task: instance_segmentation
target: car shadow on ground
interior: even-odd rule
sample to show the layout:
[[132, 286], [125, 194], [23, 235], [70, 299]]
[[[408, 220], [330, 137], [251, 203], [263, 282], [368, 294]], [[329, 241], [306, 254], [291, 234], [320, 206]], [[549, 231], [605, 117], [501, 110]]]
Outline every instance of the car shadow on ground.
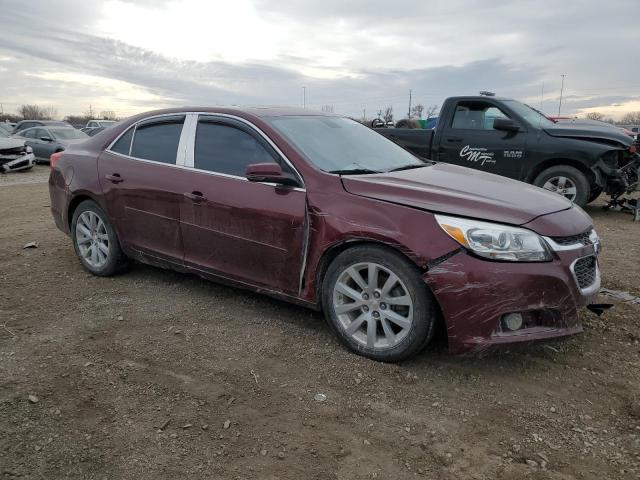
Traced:
[[[237, 316], [242, 318], [248, 308], [256, 317], [268, 316], [283, 327], [295, 325], [301, 334], [296, 335], [296, 341], [315, 342], [329, 343], [337, 348], [346, 349], [335, 336], [326, 322], [322, 312], [313, 310], [256, 292], [213, 282], [192, 274], [176, 272], [138, 263], [135, 263], [127, 274], [120, 276], [124, 278], [129, 277], [135, 283], [151, 281], [167, 285], [179, 284], [197, 298], [211, 298], [228, 303], [230, 310], [238, 309]], [[541, 364], [551, 361], [555, 362], [564, 355], [569, 355], [574, 346], [576, 339], [570, 339], [512, 345], [496, 349], [462, 355], [453, 355], [448, 352], [444, 324], [440, 321], [433, 339], [425, 349], [414, 357], [397, 364], [408, 371], [431, 369], [446, 369], [463, 374], [494, 374], [499, 370], [501, 375], [519, 377], [532, 369], [539, 369]]]

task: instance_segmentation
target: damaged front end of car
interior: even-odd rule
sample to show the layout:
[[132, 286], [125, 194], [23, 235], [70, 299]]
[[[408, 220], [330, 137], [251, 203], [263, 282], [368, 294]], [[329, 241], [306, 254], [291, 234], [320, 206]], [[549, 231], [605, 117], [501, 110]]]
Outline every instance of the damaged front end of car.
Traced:
[[33, 167], [35, 163], [35, 157], [32, 148], [24, 144], [19, 145], [10, 145], [4, 148], [0, 145], [0, 174], [16, 171], [20, 171], [27, 170]]
[[623, 149], [621, 148], [608, 151], [600, 157], [598, 161], [592, 168], [598, 182], [602, 187], [604, 192], [610, 196], [605, 209], [617, 208], [631, 211], [634, 215], [634, 220], [640, 220], [640, 211], [637, 199], [624, 198], [624, 196], [640, 189], [640, 155], [635, 144]]

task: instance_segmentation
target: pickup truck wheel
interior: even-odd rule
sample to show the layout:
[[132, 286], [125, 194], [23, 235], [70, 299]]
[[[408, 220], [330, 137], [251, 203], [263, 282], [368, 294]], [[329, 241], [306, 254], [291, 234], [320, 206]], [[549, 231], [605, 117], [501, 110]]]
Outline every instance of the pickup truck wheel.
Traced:
[[422, 350], [432, 337], [436, 321], [435, 299], [415, 266], [399, 254], [383, 247], [371, 246], [356, 246], [343, 252], [331, 263], [323, 280], [322, 299], [324, 312], [328, 322], [343, 343], [353, 352], [375, 360], [390, 362], [402, 361]]
[[590, 197], [590, 185], [588, 180], [582, 172], [574, 167], [566, 165], [558, 165], [549, 168], [540, 173], [533, 183], [537, 186], [559, 194], [570, 200], [574, 203], [580, 206], [584, 206], [588, 201]]

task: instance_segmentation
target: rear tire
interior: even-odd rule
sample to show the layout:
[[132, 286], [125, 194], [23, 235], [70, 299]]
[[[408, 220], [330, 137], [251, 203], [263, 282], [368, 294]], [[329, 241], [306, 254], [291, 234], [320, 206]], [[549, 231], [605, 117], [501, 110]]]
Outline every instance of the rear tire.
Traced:
[[591, 193], [590, 183], [585, 174], [576, 168], [568, 165], [557, 165], [546, 169], [537, 176], [533, 183], [534, 185], [562, 195], [576, 204], [582, 207], [588, 203]]
[[96, 276], [110, 276], [125, 269], [129, 263], [127, 258], [122, 251], [116, 234], [104, 210], [95, 202], [91, 200], [85, 200], [78, 205], [73, 214], [71, 226], [71, 232], [74, 248], [84, 268]]
[[322, 283], [322, 303], [326, 319], [341, 341], [354, 353], [379, 361], [396, 362], [409, 358], [423, 349], [433, 336], [437, 317], [436, 301], [420, 274], [418, 268], [397, 252], [381, 246], [363, 245], [351, 248], [338, 255], [329, 266]]

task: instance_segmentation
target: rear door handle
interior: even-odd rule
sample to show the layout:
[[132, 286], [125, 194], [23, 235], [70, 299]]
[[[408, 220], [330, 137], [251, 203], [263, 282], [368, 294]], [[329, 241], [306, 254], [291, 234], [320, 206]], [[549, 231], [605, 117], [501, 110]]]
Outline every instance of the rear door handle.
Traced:
[[189, 192], [182, 194], [186, 197], [194, 202], [199, 203], [206, 201], [206, 197], [202, 194], [203, 193], [198, 191], [194, 191], [190, 193], [187, 193]]
[[125, 180], [117, 173], [113, 173], [115, 174], [109, 174], [105, 175], [105, 178], [115, 184], [123, 182]]
[[450, 137], [446, 139], [448, 140], [446, 141], [454, 143], [462, 142], [463, 139], [458, 137]]

